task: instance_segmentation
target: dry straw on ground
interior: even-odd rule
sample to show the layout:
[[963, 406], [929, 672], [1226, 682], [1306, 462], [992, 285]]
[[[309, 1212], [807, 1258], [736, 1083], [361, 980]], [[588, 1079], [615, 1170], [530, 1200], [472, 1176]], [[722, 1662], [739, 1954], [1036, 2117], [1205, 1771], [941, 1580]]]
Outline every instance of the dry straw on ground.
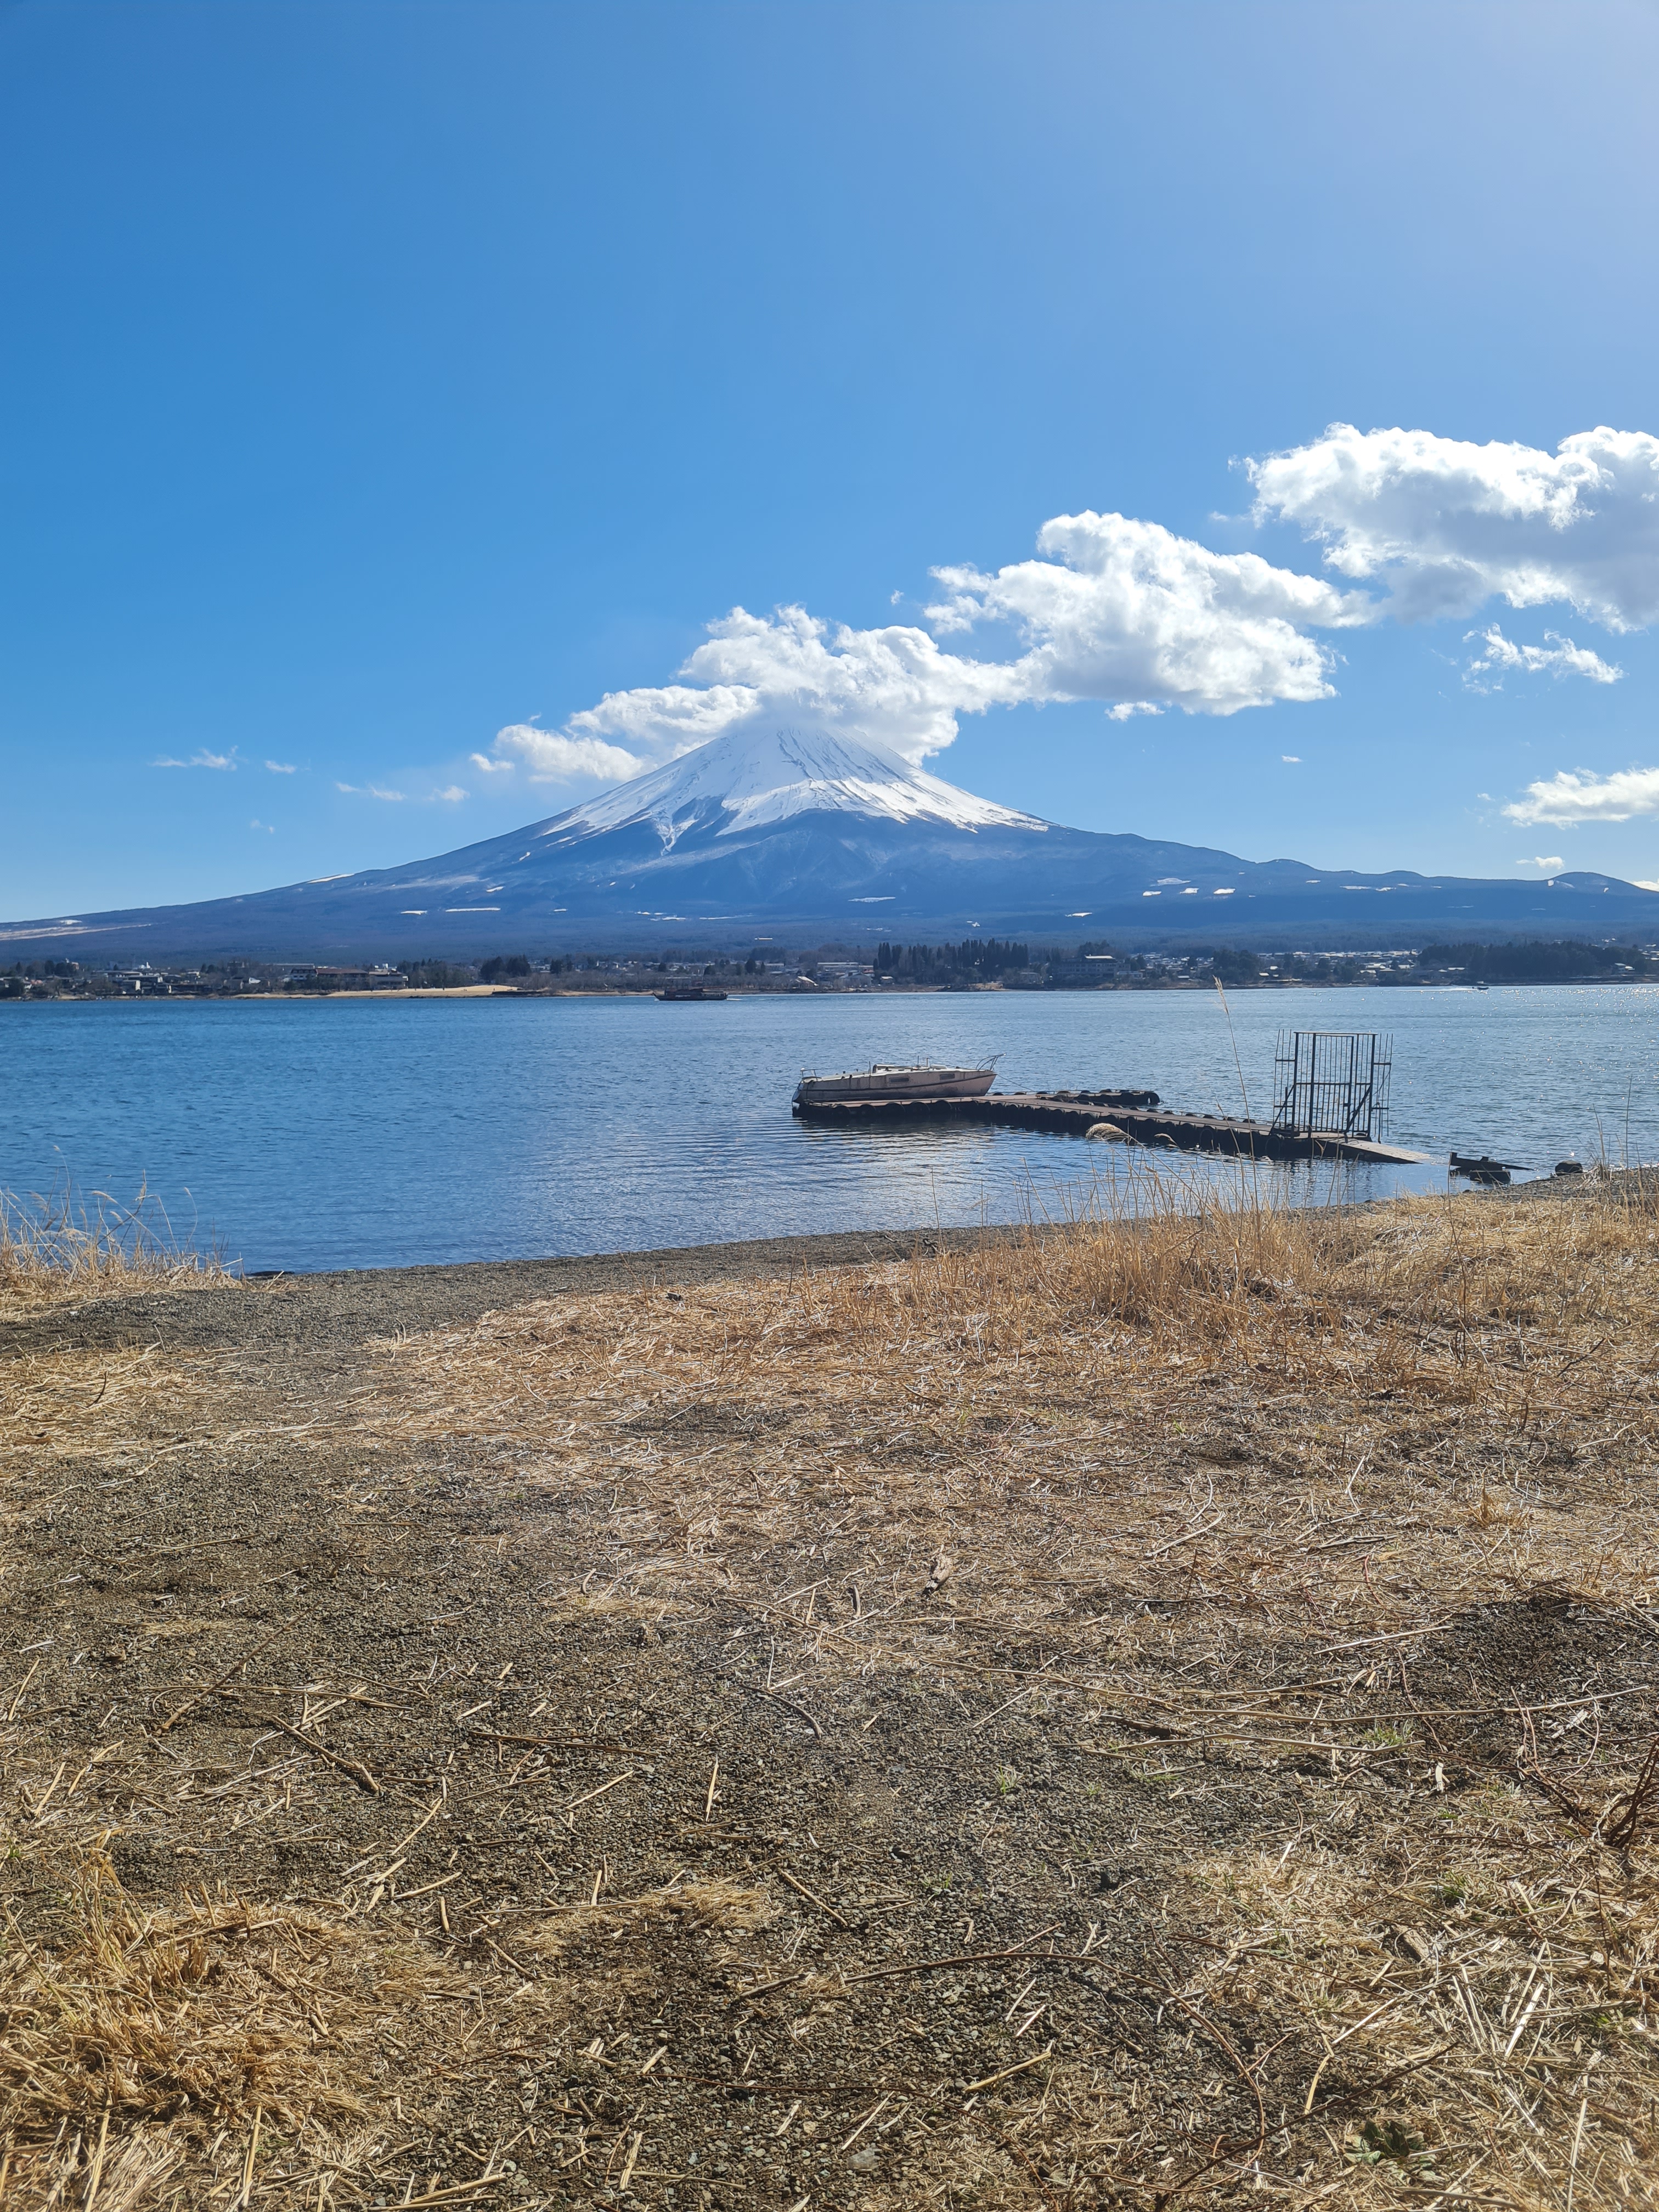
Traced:
[[[1641, 1190], [1572, 1206], [1417, 1203], [1328, 1218], [1209, 1209], [786, 1285], [520, 1310], [460, 1335], [405, 1346], [374, 1419], [426, 1434], [495, 1441], [565, 1486], [604, 1465], [609, 1528], [572, 1607], [625, 1606], [649, 1616], [716, 1599], [777, 1623], [771, 1675], [814, 1684], [895, 1665], [1030, 1696], [1030, 1672], [986, 1664], [988, 1635], [1038, 1648], [1042, 1700], [1071, 1702], [1085, 1730], [1150, 1724], [1150, 1741], [1250, 1762], [1315, 1747], [1329, 1759], [1332, 1802], [1293, 1853], [1222, 1855], [1192, 1868], [1221, 1955], [1190, 1975], [1182, 2002], [1241, 2004], [1263, 2024], [1260, 2049], [1296, 2036], [1400, 2081], [1395, 2111], [1339, 2148], [1341, 2191], [1390, 2184], [1547, 2203], [1571, 2184], [1578, 2203], [1653, 2194], [1654, 1866], [1659, 1788], [1593, 1748], [1605, 1718], [1593, 1689], [1534, 1718], [1492, 1662], [1465, 1683], [1449, 1721], [1391, 1662], [1389, 1639], [1433, 1620], [1549, 1591], [1659, 1632], [1659, 1516], [1652, 1488], [1659, 1238]], [[1462, 1765], [1458, 1814], [1431, 1848], [1362, 1795], [1370, 1769], [1413, 1750], [1433, 1774]], [[1588, 1729], [1581, 1793], [1528, 1784], [1468, 1735], [1500, 1715], [1520, 1734]], [[1073, 2160], [1146, 2138], [1156, 2079], [1073, 2142]], [[1345, 1654], [1306, 1687], [1274, 1678], [1276, 1633], [1288, 1624]], [[1179, 1630], [1134, 1602], [1151, 1583], [1204, 1600]], [[957, 1609], [950, 1639], [916, 1600], [920, 1569]], [[726, 1438], [744, 1439], [747, 1487], [733, 1482]], [[1330, 1692], [1365, 1686], [1345, 1723]], [[1632, 1715], [1650, 1731], [1659, 1711], [1644, 1691]]]
[[[760, 2164], [709, 2188], [709, 2129], [734, 2126], [721, 2082], [874, 2083], [813, 2145], [803, 2205], [1176, 2205], [1260, 2192], [1303, 2204], [1596, 2208], [1659, 2203], [1659, 1220], [1642, 1180], [1538, 1202], [1419, 1201], [1323, 1216], [1174, 1209], [874, 1268], [544, 1302], [296, 1371], [264, 1409], [319, 1461], [373, 1462], [378, 1516], [436, 1478], [489, 1513], [452, 1552], [492, 1577], [425, 1601], [455, 1645], [447, 1692], [434, 1644], [431, 1720], [374, 1656], [336, 1656], [343, 1698], [260, 1689], [289, 1731], [256, 1812], [264, 1834], [310, 1832], [327, 1803], [388, 1822], [384, 1854], [306, 1905], [200, 1890], [143, 1909], [110, 1889], [91, 1794], [136, 1748], [85, 1774], [12, 1698], [7, 1790], [19, 1860], [70, 1900], [13, 1944], [0, 2062], [13, 2172], [37, 2202], [436, 2203], [395, 2100], [418, 2078], [434, 2113], [467, 2074], [470, 2036], [546, 2064], [556, 2151], [517, 2146], [512, 2201], [793, 2204]], [[548, 1892], [462, 1914], [472, 1827], [507, 1838], [552, 1779], [559, 1819], [533, 1833]], [[557, 1744], [631, 1698], [652, 1702], [656, 1752], [572, 1783], [559, 1780]], [[172, 1364], [168, 1423], [241, 1432], [247, 1389], [210, 1364]], [[88, 1385], [72, 1364], [33, 1367], [0, 1438], [15, 1456]], [[462, 1810], [392, 1802], [392, 1778], [430, 1729]], [[613, 1818], [589, 1891], [545, 1856], [593, 1799]], [[121, 1425], [82, 1428], [84, 1449], [149, 1451], [162, 1407], [138, 1395]], [[740, 1813], [736, 1760], [709, 1714], [748, 1715], [768, 1764]], [[434, 1871], [364, 1888], [422, 1816]], [[410, 1541], [364, 1521], [365, 1571], [394, 1579]], [[757, 2157], [795, 2156], [780, 2092], [751, 2129]], [[868, 2004], [890, 1994], [899, 2059], [878, 2080]], [[620, 2051], [645, 2089], [605, 2104]]]

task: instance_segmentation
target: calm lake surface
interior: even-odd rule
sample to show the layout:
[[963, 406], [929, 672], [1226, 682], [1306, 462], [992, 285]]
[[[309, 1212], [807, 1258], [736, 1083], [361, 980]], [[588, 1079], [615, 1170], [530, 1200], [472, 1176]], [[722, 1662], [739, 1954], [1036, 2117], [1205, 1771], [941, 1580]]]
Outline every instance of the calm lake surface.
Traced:
[[[0, 1190], [159, 1200], [177, 1232], [255, 1270], [367, 1267], [639, 1249], [835, 1230], [1059, 1217], [1135, 1201], [1123, 1178], [1148, 1173], [1148, 1154], [1030, 1133], [960, 1127], [828, 1130], [792, 1118], [789, 1097], [803, 1066], [828, 1072], [880, 1058], [981, 1063], [999, 1054], [1001, 1089], [1146, 1085], [1176, 1108], [1238, 1112], [1241, 1083], [1220, 1000], [1208, 992], [764, 998], [685, 1006], [599, 999], [26, 1004], [0, 1008]], [[1251, 1110], [1269, 1111], [1275, 1036], [1281, 1027], [1364, 1028], [1393, 1032], [1394, 1140], [1444, 1157], [1452, 1146], [1548, 1170], [1561, 1157], [1659, 1158], [1659, 988], [1631, 987], [1236, 994], [1230, 1006]], [[1391, 1170], [1257, 1169], [1263, 1191], [1287, 1200], [1360, 1199], [1447, 1186], [1444, 1166]], [[1172, 1172], [1219, 1184], [1240, 1171], [1187, 1161]]]

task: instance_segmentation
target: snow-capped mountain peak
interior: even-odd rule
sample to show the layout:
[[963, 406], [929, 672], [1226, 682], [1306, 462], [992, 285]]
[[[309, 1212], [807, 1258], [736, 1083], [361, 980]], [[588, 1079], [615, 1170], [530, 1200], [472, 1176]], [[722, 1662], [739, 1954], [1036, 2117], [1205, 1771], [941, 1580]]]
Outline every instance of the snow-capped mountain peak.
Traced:
[[842, 813], [892, 822], [929, 821], [969, 831], [988, 826], [1043, 830], [1042, 820], [980, 798], [906, 763], [890, 750], [865, 739], [786, 728], [770, 732], [731, 732], [599, 795], [540, 826], [538, 832], [560, 846], [605, 832], [649, 823], [669, 848], [690, 829], [713, 827], [717, 836], [730, 836], [810, 813]]

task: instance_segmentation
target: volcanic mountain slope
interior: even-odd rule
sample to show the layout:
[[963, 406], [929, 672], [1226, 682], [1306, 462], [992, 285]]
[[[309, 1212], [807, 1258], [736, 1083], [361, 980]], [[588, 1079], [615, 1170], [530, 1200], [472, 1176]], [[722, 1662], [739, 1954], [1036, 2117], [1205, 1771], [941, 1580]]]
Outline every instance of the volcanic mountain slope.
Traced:
[[1168, 940], [1406, 944], [1430, 934], [1659, 935], [1659, 895], [1599, 874], [1568, 873], [1548, 884], [1332, 870], [1288, 859], [1255, 864], [1217, 849], [1064, 828], [976, 797], [864, 740], [786, 730], [723, 737], [550, 818], [436, 858], [196, 904], [48, 918], [0, 926], [0, 946], [22, 956], [359, 957], [744, 943], [784, 930], [804, 943], [1010, 931], [1053, 942], [1107, 935], [1125, 945]]

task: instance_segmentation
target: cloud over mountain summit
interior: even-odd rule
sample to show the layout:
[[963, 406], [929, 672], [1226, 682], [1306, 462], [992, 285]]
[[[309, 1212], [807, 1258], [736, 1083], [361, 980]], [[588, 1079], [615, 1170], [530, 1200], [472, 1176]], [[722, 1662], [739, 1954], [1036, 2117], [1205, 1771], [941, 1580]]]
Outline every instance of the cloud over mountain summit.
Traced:
[[[1277, 565], [1254, 551], [1219, 552], [1154, 522], [1091, 509], [1051, 518], [1037, 532], [1035, 556], [988, 572], [966, 562], [933, 570], [940, 593], [916, 621], [861, 629], [827, 621], [793, 604], [759, 616], [739, 606], [717, 620], [670, 683], [609, 693], [550, 732], [528, 722], [508, 726], [476, 763], [491, 774], [521, 767], [535, 782], [626, 777], [726, 733], [798, 721], [871, 739], [914, 763], [951, 745], [963, 715], [1018, 705], [1098, 702], [1112, 721], [1172, 709], [1219, 717], [1278, 702], [1306, 704], [1333, 696], [1333, 634], [1395, 620], [1465, 619], [1496, 599], [1516, 609], [1564, 605], [1612, 632], [1640, 627], [1659, 616], [1659, 438], [1602, 428], [1566, 437], [1553, 453], [1514, 443], [1474, 444], [1413, 429], [1359, 430], [1338, 423], [1304, 447], [1246, 463], [1256, 525], [1291, 524], [1323, 550], [1322, 574]], [[1547, 632], [1543, 646], [1515, 643], [1493, 626], [1469, 671], [1472, 689], [1489, 688], [1507, 670], [1613, 683], [1621, 672], [1589, 649]], [[1007, 650], [975, 655], [964, 642], [1000, 631]]]

